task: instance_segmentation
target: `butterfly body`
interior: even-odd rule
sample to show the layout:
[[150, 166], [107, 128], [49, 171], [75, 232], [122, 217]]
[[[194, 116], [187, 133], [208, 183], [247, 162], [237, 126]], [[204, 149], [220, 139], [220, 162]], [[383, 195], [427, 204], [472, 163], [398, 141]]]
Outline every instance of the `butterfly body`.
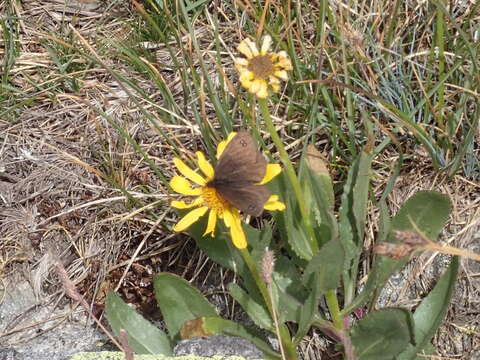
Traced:
[[255, 142], [249, 133], [241, 131], [236, 134], [224, 150], [217, 164], [214, 177], [207, 185], [216, 189], [220, 196], [232, 205], [242, 211], [253, 216], [258, 216], [262, 213], [264, 204], [270, 196], [270, 192], [266, 186], [257, 184], [265, 177], [267, 164], [266, 160], [257, 148]]

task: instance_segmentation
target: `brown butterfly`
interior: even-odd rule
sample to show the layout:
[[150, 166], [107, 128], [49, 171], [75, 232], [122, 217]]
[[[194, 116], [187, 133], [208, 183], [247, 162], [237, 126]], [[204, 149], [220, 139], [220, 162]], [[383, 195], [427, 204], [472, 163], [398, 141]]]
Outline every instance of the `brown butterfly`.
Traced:
[[264, 178], [266, 171], [267, 161], [258, 149], [254, 140], [248, 132], [240, 131], [232, 139], [224, 150], [217, 164], [214, 177], [207, 185], [216, 189], [222, 198], [241, 211], [253, 216], [257, 216], [261, 215], [265, 203], [270, 196], [270, 192], [266, 186], [262, 185], [256, 185]]

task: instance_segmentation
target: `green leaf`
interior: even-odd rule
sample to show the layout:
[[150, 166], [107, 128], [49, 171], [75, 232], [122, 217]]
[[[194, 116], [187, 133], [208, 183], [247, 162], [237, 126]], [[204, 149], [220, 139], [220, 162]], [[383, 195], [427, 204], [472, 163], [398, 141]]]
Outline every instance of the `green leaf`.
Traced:
[[176, 275], [168, 273], [160, 273], [154, 277], [154, 288], [155, 296], [163, 316], [167, 328], [172, 339], [178, 335], [182, 326], [186, 321], [195, 319], [199, 317], [208, 317], [217, 316], [215, 309], [204, 297], [198, 290], [193, 287], [184, 279]]
[[333, 210], [335, 198], [334, 197], [333, 183], [331, 178], [325, 161], [321, 152], [317, 150], [313, 144], [310, 144], [307, 148], [305, 156], [307, 167], [310, 171], [310, 175], [314, 178], [314, 182], [317, 186], [321, 192], [318, 196], [322, 198], [322, 203], [325, 208]]
[[312, 290], [306, 300], [304, 304], [300, 307], [300, 312], [297, 331], [295, 335], [294, 341], [295, 345], [298, 345], [306, 335], [310, 328], [312, 323], [315, 319], [315, 316], [318, 312], [318, 306], [320, 297], [322, 293], [320, 292], [318, 284], [319, 284], [319, 272], [315, 272], [312, 278], [311, 282], [311, 286]]
[[306, 289], [302, 282], [296, 280], [301, 278], [301, 270], [299, 270], [305, 266], [298, 267], [292, 260], [289, 256], [285, 256], [281, 254], [276, 254], [275, 269], [274, 274], [274, 278], [279, 288], [303, 300], [307, 295]]
[[362, 151], [358, 156], [350, 168], [341, 198], [341, 205], [339, 211], [339, 238], [344, 250], [343, 273], [343, 282], [345, 301], [346, 304], [351, 303], [354, 297], [358, 274], [358, 266], [364, 239], [364, 233], [370, 176], [371, 163], [373, 158], [373, 154]]
[[351, 338], [357, 357], [362, 360], [388, 360], [393, 359], [406, 348], [413, 340], [412, 319], [409, 311], [402, 309], [391, 308], [389, 309], [382, 309], [369, 314], [354, 325], [350, 332]]
[[[435, 240], [442, 229], [449, 215], [451, 208], [451, 202], [447, 196], [437, 192], [429, 191], [423, 191], [415, 194], [407, 200], [392, 221], [390, 225], [390, 231], [387, 237], [387, 242], [398, 242], [393, 234], [397, 230], [415, 230], [410, 221], [411, 218], [415, 223], [418, 229], [428, 236], [431, 240]], [[408, 262], [408, 258], [395, 260], [382, 256], [376, 256], [372, 270], [369, 275], [366, 285], [362, 291], [345, 310], [345, 313], [364, 305], [374, 294], [376, 289], [381, 289], [389, 278], [394, 272], [398, 271]]]
[[136, 354], [153, 354], [172, 355], [172, 350], [170, 342], [166, 334], [146, 320], [127, 304], [116, 294], [112, 292], [108, 294], [106, 301], [106, 316], [115, 335], [117, 336], [122, 328], [128, 333], [128, 343]]
[[301, 259], [310, 260], [313, 255], [313, 251], [309, 239], [302, 226], [303, 222], [301, 217], [300, 212], [296, 198], [293, 192], [289, 187], [289, 183], [284, 172], [283, 172], [270, 183], [270, 188], [274, 189], [274, 193], [283, 195], [283, 200], [286, 205], [286, 209], [283, 211], [279, 211], [275, 214], [280, 235], [283, 241], [287, 242], [295, 256]]
[[335, 240], [331, 240], [321, 248], [319, 252], [314, 256], [305, 269], [303, 280], [304, 285], [308, 282], [312, 273], [317, 274], [318, 283], [317, 285], [321, 293], [324, 293], [329, 290], [334, 290], [339, 286], [344, 264], [344, 251], [340, 242]]
[[265, 253], [265, 250], [270, 247], [272, 241], [273, 233], [272, 227], [268, 223], [264, 223], [262, 228], [260, 231], [250, 226], [244, 227], [249, 246], [251, 249], [251, 253], [252, 257], [256, 263], [260, 263]]
[[[392, 220], [390, 232], [386, 241], [392, 243], [399, 243], [394, 234], [398, 230], [416, 230], [412, 222], [431, 240], [435, 241], [442, 230], [447, 220], [451, 210], [451, 201], [447, 196], [437, 192], [429, 191], [422, 191], [417, 193], [407, 200]], [[378, 256], [374, 265], [374, 269], [378, 266], [377, 280], [379, 285], [376, 287], [382, 287], [383, 285], [394, 272], [398, 271], [405, 266], [409, 259], [405, 258], [397, 260], [382, 256]]]
[[[189, 227], [188, 232], [191, 237], [195, 240], [197, 244], [209, 257], [209, 258], [226, 268], [233, 270], [243, 269], [245, 266], [241, 257], [237, 250], [231, 243], [228, 230], [221, 221], [217, 222], [217, 228], [215, 232], [215, 238], [203, 235], [205, 231], [207, 220], [207, 216], [204, 216]], [[180, 215], [184, 215], [187, 211], [179, 211]]]
[[208, 318], [203, 318], [204, 328], [207, 333], [218, 334], [241, 337], [250, 341], [267, 356], [267, 355], [274, 358], [279, 359], [280, 355], [271, 349], [271, 348], [266, 342], [262, 340], [262, 336], [252, 330], [248, 330], [242, 326], [232, 321], [223, 319], [218, 317], [212, 317]]
[[307, 169], [308, 177], [308, 181], [305, 181], [305, 197], [310, 199], [310, 213], [314, 216], [316, 228], [317, 240], [321, 246], [333, 239], [337, 239], [338, 235], [338, 225], [334, 214], [333, 207], [329, 202], [330, 200], [330, 196], [324, 187], [325, 180], [324, 177], [313, 173]]
[[453, 292], [458, 272], [459, 262], [458, 257], [453, 257], [452, 261], [449, 267], [442, 276], [433, 289], [417, 308], [413, 316], [415, 323], [414, 331], [415, 341], [415, 346], [412, 345], [397, 357], [398, 360], [412, 360], [417, 358], [417, 354], [429, 345], [430, 340], [434, 335], [444, 318], [448, 308]]
[[[452, 205], [448, 196], [435, 191], [420, 191], [407, 200], [393, 219], [392, 226], [393, 230], [413, 230], [411, 219], [426, 236], [432, 240], [436, 240], [443, 228], [447, 220], [451, 210]], [[398, 242], [391, 232], [388, 242]]]
[[353, 258], [355, 258], [358, 252], [358, 247], [355, 240], [355, 220], [352, 214], [353, 204], [353, 187], [354, 189], [356, 175], [358, 171], [358, 158], [352, 165], [350, 169], [345, 183], [343, 192], [341, 196], [341, 205], [339, 211], [339, 238], [345, 250], [345, 269], [347, 272], [350, 268], [349, 264]]
[[286, 198], [286, 209], [282, 213], [285, 220], [285, 226], [288, 243], [297, 256], [303, 259], [307, 260], [312, 259], [313, 253], [308, 236], [305, 232], [302, 224], [303, 224], [297, 202], [292, 193]]
[[352, 210], [355, 221], [356, 233], [356, 242], [359, 247], [363, 245], [367, 209], [368, 195], [370, 180], [371, 163], [373, 159], [373, 154], [363, 151], [360, 155], [358, 162], [358, 170], [356, 174], [356, 180], [353, 189], [353, 206]]
[[269, 314], [265, 308], [255, 301], [242, 289], [238, 285], [234, 283], [229, 283], [229, 292], [232, 297], [238, 302], [258, 327], [274, 332], [274, 326], [271, 318]]
[[340, 216], [340, 238], [345, 249], [346, 257], [346, 269], [349, 269], [349, 262], [354, 259], [360, 254], [359, 250], [363, 243], [368, 195], [368, 191], [370, 179], [370, 172], [372, 159], [372, 155], [363, 151], [356, 160], [350, 169], [341, 199]]
[[332, 239], [336, 239], [338, 235], [338, 225], [334, 213], [334, 197], [333, 184], [324, 161], [321, 153], [315, 149], [313, 145], [309, 145], [302, 161], [306, 165], [301, 167], [300, 178], [304, 187], [304, 196], [308, 206], [308, 210], [312, 215], [312, 223], [315, 224], [315, 233], [320, 247]]
[[300, 318], [300, 311], [302, 303], [299, 299], [303, 300], [308, 296], [308, 292], [301, 282], [296, 280], [302, 277], [292, 265], [286, 258], [279, 256], [276, 265], [276, 270], [273, 274], [272, 294], [277, 308], [281, 310], [279, 314], [279, 322], [282, 323], [287, 321], [298, 322]]
[[[203, 250], [208, 256], [212, 260], [220, 265], [233, 271], [242, 278], [244, 287], [248, 290], [249, 294], [256, 299], [260, 299], [261, 297], [255, 282], [239, 251], [232, 243], [229, 231], [221, 221], [217, 223], [217, 228], [215, 234], [215, 238], [208, 236], [203, 236], [206, 225], [206, 217], [190, 227], [188, 232], [192, 238], [194, 238], [199, 248]], [[246, 224], [241, 224], [244, 230], [249, 243], [256, 244], [261, 243], [265, 241], [264, 236], [260, 231]]]

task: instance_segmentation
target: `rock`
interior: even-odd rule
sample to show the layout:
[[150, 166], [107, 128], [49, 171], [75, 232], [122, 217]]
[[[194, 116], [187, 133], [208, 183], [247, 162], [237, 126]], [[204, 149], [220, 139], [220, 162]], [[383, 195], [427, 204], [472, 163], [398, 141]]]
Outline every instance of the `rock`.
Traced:
[[0, 360], [20, 360], [22, 356], [13, 349], [9, 348], [10, 349], [0, 349]]
[[255, 347], [252, 343], [245, 339], [238, 337], [232, 337], [217, 335], [204, 338], [195, 338], [179, 341], [174, 348], [174, 355], [196, 355], [206, 357], [211, 357], [217, 355], [234, 356], [241, 356], [247, 359], [262, 359], [263, 355], [261, 351]]
[[[135, 355], [134, 358], [136, 360], [245, 360], [245, 358], [238, 356], [223, 356], [219, 355], [211, 357], [204, 357], [192, 355], [178, 356], [177, 357], [160, 355]], [[125, 360], [125, 355], [120, 352], [97, 352], [95, 353], [80, 353], [73, 356], [70, 360]]]
[[101, 350], [100, 346], [106, 343], [106, 336], [99, 332], [95, 327], [91, 326], [91, 321], [83, 311], [79, 313], [71, 313], [70, 303], [63, 308], [55, 308], [51, 305], [44, 304], [37, 299], [32, 288], [28, 282], [20, 282], [16, 284], [12, 284], [5, 290], [4, 300], [0, 305], [0, 360], [66, 360], [73, 354], [83, 351], [96, 351]]

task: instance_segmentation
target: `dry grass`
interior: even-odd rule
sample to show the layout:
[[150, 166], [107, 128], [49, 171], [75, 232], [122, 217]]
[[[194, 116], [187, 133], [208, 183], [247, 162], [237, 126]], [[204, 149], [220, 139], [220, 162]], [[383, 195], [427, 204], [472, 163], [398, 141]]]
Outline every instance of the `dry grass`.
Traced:
[[[154, 161], [167, 178], [174, 173], [170, 159], [174, 154], [170, 145], [160, 140], [159, 129], [167, 134], [183, 153], [187, 154], [199, 147], [199, 129], [191, 119], [191, 108], [179, 113], [176, 124], [160, 122], [156, 128], [143, 121], [141, 113], [131, 97], [107, 69], [89, 62], [66, 46], [61, 48], [61, 40], [80, 46], [68, 24], [73, 25], [85, 40], [94, 47], [104, 63], [135, 83], [152, 97], [152, 102], [136, 99], [146, 108], [154, 112], [164, 106], [156, 85], [134, 71], [103, 38], [121, 42], [131, 40], [131, 22], [139, 21], [138, 16], [125, 2], [113, 1], [107, 5], [93, 0], [72, 2], [27, 0], [19, 2], [0, 1], [0, 13], [18, 17], [18, 57], [10, 72], [10, 84], [20, 91], [3, 102], [13, 109], [0, 118], [0, 283], [4, 290], [14, 287], [18, 273], [33, 284], [37, 296], [46, 304], [62, 290], [54, 274], [54, 264], [59, 258], [64, 264], [70, 277], [90, 302], [101, 306], [106, 292], [118, 288], [126, 299], [142, 307], [143, 312], [152, 316], [156, 313], [150, 283], [153, 274], [164, 271], [177, 273], [219, 299], [224, 316], [235, 317], [235, 309], [223, 291], [233, 275], [211, 264], [189, 239], [170, 230], [175, 217], [168, 207], [169, 193], [144, 159], [95, 109], [99, 107], [125, 129]], [[410, 153], [417, 153], [404, 168], [389, 199], [393, 214], [405, 200], [419, 190], [430, 189], [448, 194], [454, 203], [453, 212], [442, 240], [452, 245], [480, 252], [480, 186], [460, 173], [449, 179], [432, 169], [430, 159], [414, 147]], [[437, 359], [470, 359], [472, 352], [480, 346], [480, 265], [471, 261], [463, 261], [459, 283], [446, 320], [434, 339], [441, 356]], [[390, 305], [414, 307], [439, 276], [445, 261], [434, 254], [425, 254], [409, 264], [407, 278], [385, 302]], [[189, 101], [182, 98], [181, 77], [173, 71], [172, 60], [164, 47], [158, 46], [155, 52], [156, 61], [163, 66], [161, 75], [179, 105]], [[375, 193], [379, 192], [388, 180], [390, 164], [396, 159], [396, 153], [376, 158]], [[195, 33], [205, 54], [214, 49], [214, 37], [209, 19], [196, 23]], [[221, 30], [224, 43], [236, 43], [240, 37], [238, 18], [224, 16]], [[279, 111], [279, 128], [295, 160], [306, 134], [289, 137], [292, 122], [282, 124]], [[303, 343], [306, 358], [315, 358], [326, 346], [316, 333]], [[372, 210], [365, 249], [370, 250], [376, 231], [376, 214]], [[214, 124], [216, 118], [206, 97], [202, 111], [207, 123]], [[0, 58], [6, 57], [6, 38], [0, 41]], [[345, 35], [356, 43], [351, 28], [345, 27]], [[322, 137], [320, 145], [328, 151], [330, 146]], [[218, 69], [213, 60], [209, 71], [212, 75]], [[60, 62], [55, 57], [61, 50], [65, 58]], [[192, 54], [193, 68], [198, 68], [198, 60]], [[147, 211], [155, 212], [159, 220], [154, 221]], [[225, 54], [224, 63], [231, 63], [230, 54]], [[60, 64], [71, 67], [68, 72], [62, 71]], [[131, 198], [119, 189], [129, 190]], [[369, 273], [366, 260], [363, 273]], [[188, 36], [181, 40], [189, 45]]]

